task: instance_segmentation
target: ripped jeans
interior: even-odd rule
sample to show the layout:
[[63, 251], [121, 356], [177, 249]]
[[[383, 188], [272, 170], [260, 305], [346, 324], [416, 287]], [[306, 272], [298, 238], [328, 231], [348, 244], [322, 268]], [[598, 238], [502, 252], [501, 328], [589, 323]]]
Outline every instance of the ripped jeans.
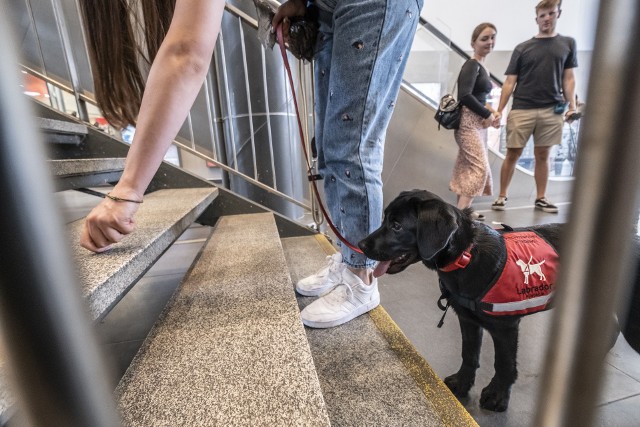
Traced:
[[[323, 177], [327, 207], [332, 220], [342, 235], [354, 245], [380, 226], [383, 212], [382, 174], [385, 135], [393, 110], [416, 29], [423, 0], [335, 0], [335, 8], [332, 13], [319, 10], [320, 29], [315, 58], [315, 81], [316, 139], [319, 172]], [[339, 242], [344, 263], [353, 268], [372, 268], [375, 262]]]

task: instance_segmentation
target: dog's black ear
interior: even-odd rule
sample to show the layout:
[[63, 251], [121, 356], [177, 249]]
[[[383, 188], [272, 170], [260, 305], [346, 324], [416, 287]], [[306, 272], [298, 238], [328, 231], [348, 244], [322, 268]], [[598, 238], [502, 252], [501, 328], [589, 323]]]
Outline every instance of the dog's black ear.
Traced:
[[420, 255], [423, 260], [428, 260], [434, 257], [437, 253], [448, 245], [453, 235], [458, 228], [455, 213], [450, 205], [444, 202], [435, 200], [423, 201], [418, 206], [418, 216], [417, 235], [418, 247]]

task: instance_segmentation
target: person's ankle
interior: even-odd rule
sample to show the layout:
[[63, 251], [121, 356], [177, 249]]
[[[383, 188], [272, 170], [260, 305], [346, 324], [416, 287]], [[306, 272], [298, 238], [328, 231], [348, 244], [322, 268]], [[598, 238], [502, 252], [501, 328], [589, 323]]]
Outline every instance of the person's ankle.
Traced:
[[347, 267], [352, 273], [362, 280], [362, 282], [366, 285], [371, 285], [371, 284], [373, 280], [373, 270], [371, 269], [365, 268], [361, 268]]

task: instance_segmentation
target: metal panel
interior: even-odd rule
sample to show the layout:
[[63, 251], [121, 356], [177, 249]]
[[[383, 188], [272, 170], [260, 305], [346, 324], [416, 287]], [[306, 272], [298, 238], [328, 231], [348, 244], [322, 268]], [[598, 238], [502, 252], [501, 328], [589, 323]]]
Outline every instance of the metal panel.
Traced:
[[73, 58], [76, 69], [79, 88], [84, 94], [91, 94], [95, 92], [91, 70], [84, 37], [84, 32], [80, 16], [79, 8], [76, 0], [59, 0], [64, 17], [71, 49], [69, 53]]
[[193, 145], [196, 150], [213, 158], [213, 145], [211, 127], [211, 115], [209, 109], [209, 103], [207, 99], [207, 90], [206, 85], [203, 85], [198, 94], [190, 111], [191, 123], [193, 135]]
[[[259, 181], [272, 185], [277, 182], [278, 190], [300, 200], [305, 196], [306, 186], [299, 178], [305, 175], [299, 173], [304, 158], [298, 135], [295, 113], [291, 100], [290, 89], [286, 82], [282, 60], [278, 51], [264, 51], [251, 25], [242, 22], [232, 14], [225, 14], [222, 25], [223, 36], [219, 41], [215, 59], [219, 82], [218, 89], [222, 100], [220, 118], [224, 120], [226, 163], [247, 175], [257, 177]], [[230, 178], [230, 188], [242, 195], [257, 200], [277, 211], [294, 218], [302, 216], [300, 208], [263, 191], [236, 178]], [[251, 0], [233, 3], [251, 16], [255, 16], [255, 7]], [[295, 67], [297, 60], [291, 59], [294, 77], [298, 82], [300, 77]], [[295, 170], [295, 180], [291, 177]]]
[[67, 65], [62, 41], [59, 33], [53, 6], [51, 1], [46, 0], [29, 1], [36, 24], [36, 31], [41, 45], [44, 62], [44, 68], [45, 74], [50, 75], [69, 83], [71, 79]]
[[37, 70], [43, 71], [43, 60], [41, 51], [35, 30], [33, 16], [25, 0], [2, 0], [6, 2], [7, 6], [5, 10], [9, 13], [9, 20], [13, 23], [17, 40], [22, 63]]

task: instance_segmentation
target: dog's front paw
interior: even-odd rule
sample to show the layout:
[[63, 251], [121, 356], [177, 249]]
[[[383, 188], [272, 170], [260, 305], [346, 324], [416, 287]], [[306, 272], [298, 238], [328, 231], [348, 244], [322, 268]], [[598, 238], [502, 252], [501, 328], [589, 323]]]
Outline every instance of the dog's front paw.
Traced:
[[464, 375], [459, 372], [445, 378], [444, 382], [451, 391], [456, 397], [461, 398], [468, 396], [469, 391], [473, 385], [475, 378]]
[[509, 386], [505, 387], [498, 384], [492, 380], [489, 385], [482, 390], [480, 400], [480, 406], [485, 409], [497, 412], [502, 412], [506, 410], [509, 404], [511, 387]]

